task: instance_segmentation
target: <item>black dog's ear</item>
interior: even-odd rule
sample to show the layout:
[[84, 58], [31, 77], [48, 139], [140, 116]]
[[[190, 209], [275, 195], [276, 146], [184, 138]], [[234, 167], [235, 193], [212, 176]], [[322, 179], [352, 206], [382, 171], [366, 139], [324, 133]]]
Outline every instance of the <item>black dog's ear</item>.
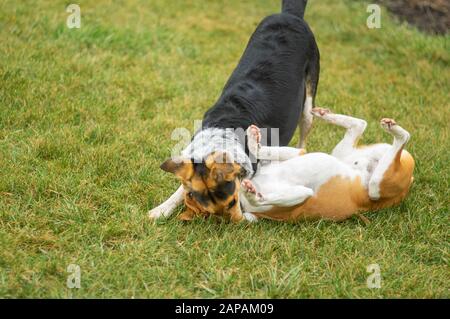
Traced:
[[165, 161], [165, 162], [161, 164], [160, 168], [165, 171], [176, 175], [179, 178], [183, 180], [187, 180], [191, 178], [194, 172], [193, 164], [191, 160], [189, 159], [179, 158], [175, 158], [173, 159], [169, 159]]

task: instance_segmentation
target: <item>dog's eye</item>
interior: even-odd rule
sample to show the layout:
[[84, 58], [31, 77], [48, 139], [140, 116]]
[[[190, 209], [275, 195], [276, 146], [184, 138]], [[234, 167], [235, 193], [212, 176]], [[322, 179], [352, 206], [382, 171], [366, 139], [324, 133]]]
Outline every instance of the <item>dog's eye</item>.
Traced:
[[193, 199], [193, 192], [188, 192], [188, 194], [187, 194], [190, 199]]

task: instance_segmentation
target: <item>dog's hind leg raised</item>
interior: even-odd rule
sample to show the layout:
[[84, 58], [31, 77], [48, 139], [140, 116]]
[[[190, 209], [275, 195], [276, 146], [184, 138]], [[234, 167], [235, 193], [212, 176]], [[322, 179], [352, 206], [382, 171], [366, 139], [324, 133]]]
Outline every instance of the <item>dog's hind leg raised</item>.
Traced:
[[340, 159], [344, 158], [354, 151], [357, 145], [358, 141], [364, 132], [367, 125], [367, 122], [361, 119], [355, 118], [350, 116], [332, 113], [330, 110], [323, 108], [314, 108], [312, 112], [313, 115], [322, 119], [329, 123], [343, 127], [347, 130], [344, 137], [335, 147], [332, 152], [332, 156]]
[[409, 141], [410, 135], [407, 131], [398, 125], [391, 119], [382, 119], [381, 122], [383, 129], [394, 137], [393, 143], [389, 150], [383, 155], [374, 171], [370, 180], [368, 190], [370, 199], [375, 200], [393, 198], [406, 195], [413, 180], [412, 175], [414, 167], [414, 161], [411, 155], [407, 152], [403, 150], [405, 144]]

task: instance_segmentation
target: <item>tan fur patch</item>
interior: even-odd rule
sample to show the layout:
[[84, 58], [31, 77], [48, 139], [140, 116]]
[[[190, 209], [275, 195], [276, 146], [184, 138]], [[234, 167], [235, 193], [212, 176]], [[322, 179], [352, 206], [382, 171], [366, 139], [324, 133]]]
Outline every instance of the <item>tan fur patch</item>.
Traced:
[[188, 208], [178, 216], [178, 219], [185, 221], [189, 221], [193, 219], [196, 215], [194, 211], [193, 211], [189, 208]]
[[416, 163], [410, 153], [405, 150], [400, 150], [397, 155], [397, 156], [383, 176], [382, 182], [380, 184], [380, 199], [371, 205], [370, 209], [374, 210], [392, 206], [399, 204], [404, 199], [408, 193], [413, 180], [413, 171]]
[[187, 180], [191, 178], [194, 173], [194, 169], [193, 164], [190, 160], [186, 159], [168, 159], [162, 164], [161, 164], [160, 168], [165, 171], [168, 172], [175, 174], [179, 179], [183, 180]]
[[222, 152], [215, 152], [208, 156], [205, 162], [206, 166], [210, 171], [210, 176], [208, 179], [208, 188], [213, 187], [218, 183], [225, 181], [230, 181], [234, 180], [239, 172], [241, 167], [237, 164], [231, 161], [227, 154]]

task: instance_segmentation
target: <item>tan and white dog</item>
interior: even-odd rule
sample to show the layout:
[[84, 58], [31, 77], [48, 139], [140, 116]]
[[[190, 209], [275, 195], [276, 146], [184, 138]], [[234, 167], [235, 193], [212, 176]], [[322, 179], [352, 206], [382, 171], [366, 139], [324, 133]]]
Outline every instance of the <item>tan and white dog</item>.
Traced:
[[381, 209], [399, 204], [406, 196], [413, 181], [414, 159], [404, 148], [410, 137], [409, 133], [398, 125], [391, 119], [381, 119], [381, 127], [394, 137], [393, 144], [377, 144], [365, 146], [357, 146], [357, 142], [365, 130], [367, 123], [363, 120], [344, 115], [334, 114], [327, 109], [316, 108], [311, 112], [315, 116], [333, 124], [343, 127], [347, 130], [344, 137], [333, 150], [331, 155], [324, 153], [315, 153], [303, 154], [304, 150], [287, 147], [266, 147], [259, 144], [260, 136], [259, 129], [253, 125], [246, 131], [249, 138], [249, 149], [258, 159], [270, 161], [259, 168], [256, 174], [251, 180], [247, 179], [242, 182], [240, 201], [245, 218], [249, 221], [255, 221], [259, 218], [278, 220], [326, 219], [340, 221], [363, 212]]

